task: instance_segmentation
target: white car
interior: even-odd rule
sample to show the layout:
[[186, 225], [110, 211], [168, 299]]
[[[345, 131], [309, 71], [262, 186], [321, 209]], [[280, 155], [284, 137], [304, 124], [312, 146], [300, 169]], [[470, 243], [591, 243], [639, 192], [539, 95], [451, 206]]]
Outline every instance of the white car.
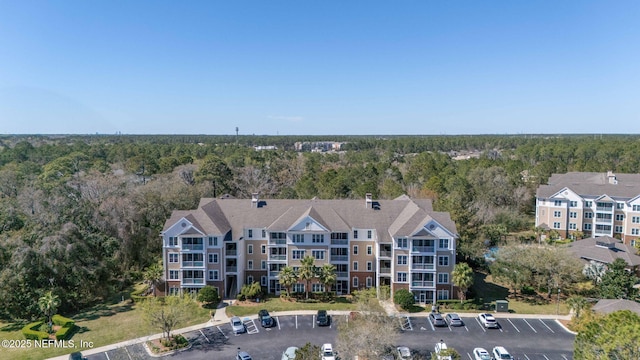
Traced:
[[435, 353], [438, 360], [452, 360], [452, 356], [450, 355], [443, 355], [442, 353], [449, 349], [448, 348], [446, 344], [441, 340], [440, 342], [435, 345]]
[[405, 346], [399, 346], [401, 347], [397, 347], [397, 350], [399, 359], [404, 360], [412, 360], [411, 352], [409, 348]]
[[332, 347], [332, 344], [328, 343], [326, 343], [322, 345], [321, 352], [321, 360], [335, 360], [335, 354]]
[[242, 333], [246, 332], [246, 328], [244, 324], [240, 318], [236, 316], [235, 316], [230, 319], [230, 323], [233, 331], [236, 334]]
[[491, 360], [491, 356], [487, 350], [483, 348], [474, 348], [473, 351], [474, 359], [477, 360]]
[[498, 323], [493, 315], [486, 313], [482, 313], [478, 315], [478, 318], [481, 324], [486, 328], [497, 328], [499, 327]]
[[495, 360], [514, 360], [513, 356], [509, 354], [509, 352], [503, 347], [501, 346], [497, 346], [493, 348], [493, 356]]

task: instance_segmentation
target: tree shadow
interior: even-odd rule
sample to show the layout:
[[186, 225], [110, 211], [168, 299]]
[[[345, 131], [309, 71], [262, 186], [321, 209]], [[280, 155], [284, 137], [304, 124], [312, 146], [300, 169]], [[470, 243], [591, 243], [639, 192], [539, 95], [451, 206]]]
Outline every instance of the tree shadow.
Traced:
[[0, 328], [0, 331], [7, 332], [19, 331], [20, 330], [28, 323], [24, 322], [16, 322], [14, 323], [10, 323]]
[[490, 303], [496, 300], [503, 300], [509, 298], [509, 289], [503, 286], [487, 281], [487, 274], [483, 273], [474, 273], [474, 283], [472, 287], [475, 297], [483, 299], [485, 304]]

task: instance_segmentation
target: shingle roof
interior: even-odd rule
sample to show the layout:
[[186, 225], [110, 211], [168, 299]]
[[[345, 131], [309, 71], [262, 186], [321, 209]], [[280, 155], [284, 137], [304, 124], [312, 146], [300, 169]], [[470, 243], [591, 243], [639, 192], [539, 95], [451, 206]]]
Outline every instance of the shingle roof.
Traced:
[[[607, 236], [591, 238], [575, 241], [568, 246], [568, 251], [585, 260], [594, 260], [603, 263], [609, 264], [614, 262], [618, 257], [624, 260], [631, 266], [636, 266], [640, 265], [640, 256], [636, 255], [635, 250], [633, 247], [628, 246], [614, 238]], [[608, 245], [609, 247], [602, 246], [597, 244]]]
[[536, 194], [538, 198], [549, 198], [564, 188], [568, 188], [581, 196], [596, 197], [604, 194], [618, 198], [633, 198], [640, 194], [640, 174], [615, 174], [615, 184], [609, 182], [609, 177], [607, 173], [585, 172], [571, 172], [563, 174], [552, 174], [548, 181], [548, 185], [542, 185], [538, 187]]
[[636, 313], [640, 315], [640, 304], [634, 301], [621, 299], [601, 299], [593, 306], [592, 310], [596, 312], [601, 313], [608, 314], [616, 311], [625, 310], [629, 310]]
[[180, 219], [189, 215], [198, 222], [197, 227], [207, 234], [224, 234], [231, 230], [234, 238], [239, 237], [245, 227], [266, 228], [270, 231], [286, 231], [307, 215], [311, 217], [333, 232], [347, 232], [353, 229], [376, 229], [380, 242], [391, 242], [391, 236], [408, 236], [420, 225], [424, 225], [427, 220], [433, 219], [453, 234], [457, 234], [455, 223], [451, 219], [448, 213], [434, 212], [430, 200], [413, 200], [406, 196], [391, 200], [377, 200], [378, 209], [366, 207], [364, 200], [325, 200], [313, 199], [309, 200], [275, 199], [261, 200], [262, 206], [257, 207], [248, 199], [214, 199], [210, 198], [202, 199], [198, 208], [191, 211], [174, 211], [165, 224], [164, 230], [166, 230]]

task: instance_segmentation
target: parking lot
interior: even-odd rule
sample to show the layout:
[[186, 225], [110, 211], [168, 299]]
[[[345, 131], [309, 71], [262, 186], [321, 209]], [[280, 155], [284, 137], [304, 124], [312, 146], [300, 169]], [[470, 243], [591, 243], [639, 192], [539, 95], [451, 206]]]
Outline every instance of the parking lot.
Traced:
[[[435, 344], [441, 340], [460, 352], [462, 359], [473, 359], [472, 352], [474, 347], [482, 347], [490, 351], [495, 346], [505, 346], [516, 359], [537, 360], [567, 360], [572, 359], [574, 335], [568, 332], [555, 320], [530, 318], [502, 318], [498, 315], [497, 319], [500, 325], [498, 329], [485, 329], [476, 317], [461, 317], [465, 325], [458, 327], [434, 327], [427, 317], [397, 317], [403, 329], [399, 337], [397, 346], [403, 345], [427, 359]], [[336, 328], [340, 322], [349, 321], [347, 315], [333, 315], [329, 326], [317, 327], [314, 315], [290, 315], [288, 316], [275, 316], [276, 326], [269, 328], [262, 328], [257, 320], [248, 317], [242, 318], [247, 333], [234, 334], [229, 323], [210, 326], [183, 334], [191, 343], [191, 349], [170, 355], [164, 358], [179, 359], [233, 359], [238, 349], [249, 352], [255, 360], [279, 360], [283, 351], [290, 346], [300, 347], [309, 342], [319, 345], [329, 342], [335, 345], [337, 333]], [[126, 360], [153, 359], [140, 344], [133, 345], [89, 356], [88, 359]]]

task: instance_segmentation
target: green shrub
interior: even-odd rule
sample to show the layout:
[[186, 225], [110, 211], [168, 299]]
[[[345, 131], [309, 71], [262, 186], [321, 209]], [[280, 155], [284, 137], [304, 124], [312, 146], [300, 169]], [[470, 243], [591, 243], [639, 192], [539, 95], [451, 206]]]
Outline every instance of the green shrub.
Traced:
[[409, 309], [413, 304], [414, 306], [415, 300], [414, 296], [409, 290], [405, 289], [398, 289], [394, 294], [394, 302], [400, 306], [404, 309]]
[[68, 340], [73, 334], [73, 330], [77, 327], [73, 323], [68, 326], [61, 327], [55, 334], [57, 340]]
[[383, 285], [379, 287], [379, 294], [380, 300], [386, 301], [387, 300], [390, 298], [390, 286], [388, 285]]
[[56, 325], [64, 327], [69, 327], [75, 324], [75, 321], [57, 314], [56, 314], [52, 316], [52, 322]]
[[22, 333], [26, 339], [35, 340], [41, 340], [50, 338], [47, 332], [36, 330], [45, 323], [42, 321], [32, 323], [28, 324], [22, 328]]
[[197, 300], [207, 305], [214, 306], [218, 304], [220, 300], [217, 289], [210, 285], [206, 285], [199, 291], [197, 296]]

